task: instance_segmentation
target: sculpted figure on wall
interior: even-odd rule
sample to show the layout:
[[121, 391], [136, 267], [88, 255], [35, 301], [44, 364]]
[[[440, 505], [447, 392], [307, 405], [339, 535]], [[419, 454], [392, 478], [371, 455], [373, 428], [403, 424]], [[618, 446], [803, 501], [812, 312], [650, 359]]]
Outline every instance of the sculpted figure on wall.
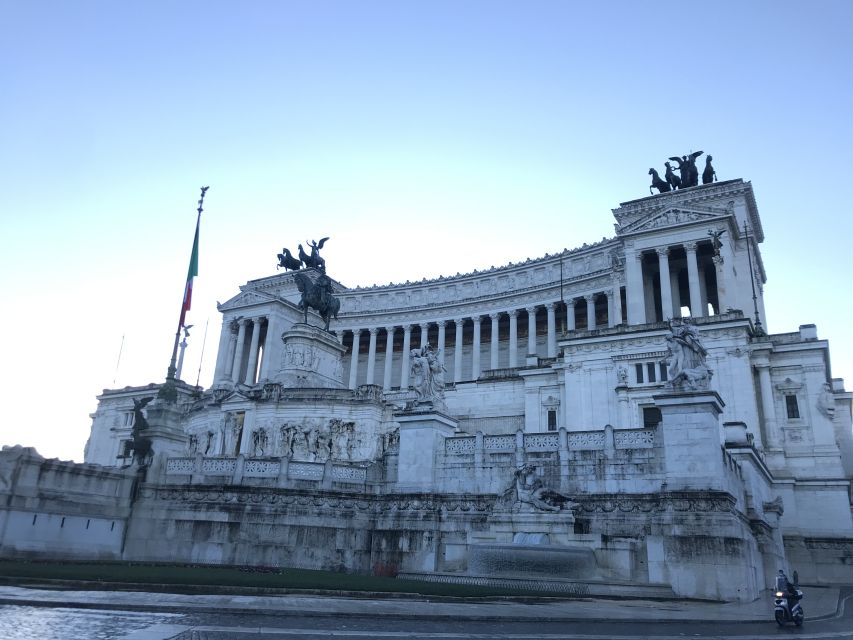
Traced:
[[212, 455], [215, 450], [215, 432], [208, 430], [205, 435], [205, 441], [204, 452], [203, 450], [204, 455]]
[[687, 319], [680, 320], [674, 319], [670, 321], [671, 334], [666, 337], [669, 347], [670, 354], [666, 387], [671, 389], [691, 391], [708, 389], [713, 371], [709, 369], [706, 363], [707, 352], [701, 344], [697, 330]]
[[442, 403], [444, 398], [444, 375], [446, 370], [439, 353], [435, 352], [430, 345], [426, 344], [425, 346], [411, 351], [411, 369], [412, 387], [416, 394], [415, 404], [434, 403]]
[[257, 457], [261, 457], [267, 454], [268, 442], [268, 437], [266, 429], [262, 428], [252, 431], [252, 456]]
[[835, 413], [835, 400], [831, 391], [831, 387], [830, 383], [823, 383], [822, 390], [818, 397], [817, 403], [817, 407], [821, 414], [828, 418], [830, 421], [834, 419]]
[[545, 487], [543, 482], [537, 475], [536, 466], [529, 464], [525, 464], [514, 472], [514, 484], [517, 506], [530, 508], [534, 510], [554, 512], [572, 509], [576, 504], [568, 497], [552, 489]]
[[329, 428], [331, 435], [331, 454], [334, 459], [348, 461], [352, 459], [355, 442], [355, 423], [338, 419], [332, 419], [329, 423]]

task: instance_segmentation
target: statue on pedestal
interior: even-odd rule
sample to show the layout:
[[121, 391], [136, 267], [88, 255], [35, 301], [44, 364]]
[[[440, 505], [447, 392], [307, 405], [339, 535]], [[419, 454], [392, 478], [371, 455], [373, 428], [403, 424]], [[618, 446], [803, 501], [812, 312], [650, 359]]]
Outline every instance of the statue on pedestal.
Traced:
[[302, 266], [302, 261], [299, 259], [293, 256], [288, 248], [283, 248], [281, 253], [277, 255], [279, 262], [276, 268], [284, 268], [287, 270], [299, 270]]
[[308, 268], [314, 268], [322, 272], [325, 272], [325, 260], [319, 255], [319, 250], [323, 248], [324, 244], [329, 238], [325, 237], [320, 240], [319, 243], [312, 240], [311, 242], [305, 241], [311, 248], [311, 255], [306, 254], [301, 244], [298, 247], [300, 261]]
[[141, 467], [145, 467], [149, 465], [153, 457], [152, 443], [150, 438], [142, 433], [148, 429], [149, 425], [142, 409], [154, 399], [150, 397], [141, 399], [133, 399], [134, 409], [134, 420], [131, 432], [131, 443], [129, 448], [132, 453], [132, 459]]
[[712, 372], [708, 367], [706, 363], [707, 352], [701, 344], [697, 330], [687, 319], [679, 320], [675, 319], [670, 322], [671, 335], [666, 338], [669, 345], [670, 357], [666, 387], [670, 389], [692, 391], [709, 389]]
[[333, 295], [332, 281], [324, 272], [314, 282], [304, 273], [295, 273], [294, 279], [302, 296], [298, 306], [304, 310], [304, 321], [307, 325], [308, 308], [314, 308], [325, 322], [324, 330], [329, 331], [330, 318], [336, 318], [340, 307], [340, 300]]
[[706, 159], [706, 165], [702, 175], [702, 183], [707, 184], [711, 183], [717, 180], [715, 172], [711, 163], [713, 158], [711, 155], [708, 155]]
[[410, 351], [412, 386], [417, 395], [415, 404], [436, 403], [442, 403], [444, 398], [444, 374], [446, 370], [440, 354], [435, 352], [430, 345], [427, 344], [419, 349], [414, 349]]
[[563, 510], [568, 510], [577, 505], [569, 497], [545, 486], [541, 479], [537, 478], [536, 467], [530, 464], [526, 464], [515, 471], [514, 488], [516, 492], [517, 506], [526, 506], [535, 510], [556, 512]]

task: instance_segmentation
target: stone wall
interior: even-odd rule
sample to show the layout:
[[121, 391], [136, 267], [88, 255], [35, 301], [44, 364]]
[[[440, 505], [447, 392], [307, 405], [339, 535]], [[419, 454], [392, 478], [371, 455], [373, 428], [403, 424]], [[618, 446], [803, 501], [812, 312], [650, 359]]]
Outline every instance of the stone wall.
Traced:
[[0, 557], [49, 557], [53, 559], [121, 559], [125, 526], [130, 513], [130, 497], [136, 474], [131, 470], [107, 469], [99, 466], [43, 459], [33, 448], [7, 447], [0, 454]]
[[329, 490], [199, 485], [191, 488], [149, 484], [142, 487], [127, 538], [126, 557], [136, 560], [266, 566], [282, 566], [394, 575], [398, 571], [433, 571], [436, 567], [436, 552], [442, 533], [461, 534], [485, 519], [491, 502], [487, 496], [442, 496], [433, 494], [355, 495]]

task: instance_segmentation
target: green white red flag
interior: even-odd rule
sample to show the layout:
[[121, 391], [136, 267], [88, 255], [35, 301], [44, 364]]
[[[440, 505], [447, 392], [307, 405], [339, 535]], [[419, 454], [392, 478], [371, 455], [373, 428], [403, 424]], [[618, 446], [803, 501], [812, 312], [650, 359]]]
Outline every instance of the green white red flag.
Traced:
[[194, 277], [198, 275], [198, 259], [199, 239], [200, 211], [195, 231], [193, 246], [188, 271], [182, 308], [180, 318], [180, 326], [185, 327], [185, 317], [186, 313], [191, 307], [193, 281]]

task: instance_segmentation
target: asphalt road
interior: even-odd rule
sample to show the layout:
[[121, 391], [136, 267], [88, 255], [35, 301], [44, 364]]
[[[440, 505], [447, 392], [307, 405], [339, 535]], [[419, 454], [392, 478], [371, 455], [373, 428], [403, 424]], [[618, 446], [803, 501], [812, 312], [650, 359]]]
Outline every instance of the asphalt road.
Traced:
[[699, 622], [662, 620], [652, 621], [606, 621], [606, 603], [602, 603], [600, 618], [605, 620], [564, 622], [544, 621], [446, 620], [421, 617], [354, 615], [324, 617], [275, 613], [143, 612], [6, 605], [0, 606], [0, 637], [4, 640], [227, 640], [259, 640], [333, 638], [340, 640], [388, 639], [421, 640], [598, 640], [602, 638], [632, 639], [739, 638], [755, 640], [791, 638], [820, 640], [853, 639], [853, 587], [842, 591], [841, 598], [847, 605], [840, 614], [806, 622], [802, 629], [790, 625], [780, 629], [772, 619], [772, 607], [769, 602], [767, 622]]

